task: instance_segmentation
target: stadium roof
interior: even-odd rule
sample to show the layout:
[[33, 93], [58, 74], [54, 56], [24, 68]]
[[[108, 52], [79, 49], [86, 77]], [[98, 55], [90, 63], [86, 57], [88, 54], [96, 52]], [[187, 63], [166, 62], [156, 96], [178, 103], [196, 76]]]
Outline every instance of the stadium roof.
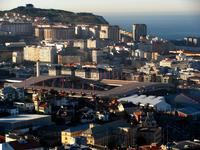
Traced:
[[[91, 83], [98, 86], [98, 85], [105, 86], [116, 86], [112, 88], [111, 89], [102, 91], [100, 90], [94, 89], [96, 90], [84, 90], [85, 93], [89, 93], [93, 92], [99, 97], [124, 97], [130, 95], [136, 94], [139, 90], [152, 91], [162, 89], [173, 89], [174, 87], [174, 85], [170, 84], [159, 83], [155, 82], [137, 82], [133, 81], [113, 80], [108, 80], [110, 79], [100, 81], [96, 81], [88, 79], [84, 79], [79, 77], [76, 77], [77, 79], [85, 81], [87, 83]], [[72, 90], [70, 87], [70, 89], [58, 87], [55, 87], [39, 86], [35, 84], [46, 80], [50, 80], [58, 78], [62, 79], [63, 78], [73, 78], [70, 76], [40, 76], [38, 77], [32, 77], [20, 83], [14, 83], [13, 86], [15, 87], [29, 89], [27, 88], [34, 89], [45, 89], [49, 90], [53, 88], [53, 89], [63, 91], [67, 91], [65, 92]], [[73, 89], [73, 91], [78, 93], [82, 91], [81, 89]]]

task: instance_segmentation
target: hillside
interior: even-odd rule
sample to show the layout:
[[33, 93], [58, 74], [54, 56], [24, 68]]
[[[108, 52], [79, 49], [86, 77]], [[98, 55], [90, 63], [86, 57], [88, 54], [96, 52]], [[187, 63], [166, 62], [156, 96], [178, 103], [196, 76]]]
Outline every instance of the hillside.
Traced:
[[[24, 7], [25, 6], [21, 6], [10, 10], [4, 11], [0, 11], [0, 17], [3, 17], [5, 13], [16, 13], [21, 15], [25, 15], [33, 19], [37, 17], [41, 17], [40, 18], [44, 17], [48, 19], [50, 23], [51, 22], [57, 22], [75, 24], [81, 23], [96, 24], [108, 24], [108, 22], [101, 16], [95, 15], [91, 13], [76, 13], [62, 10], [50, 9], [44, 9], [36, 8], [28, 6]], [[31, 5], [30, 3], [29, 5]]]

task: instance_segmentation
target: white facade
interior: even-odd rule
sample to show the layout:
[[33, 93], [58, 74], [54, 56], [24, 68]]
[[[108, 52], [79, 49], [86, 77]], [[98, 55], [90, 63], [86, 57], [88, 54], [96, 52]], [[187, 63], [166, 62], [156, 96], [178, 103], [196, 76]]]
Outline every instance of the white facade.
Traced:
[[107, 25], [101, 25], [100, 28], [100, 38], [103, 39], [108, 39], [109, 37], [109, 26]]
[[56, 47], [44, 46], [46, 47], [36, 46], [38, 47], [34, 46], [28, 46], [24, 48], [24, 60], [27, 61], [32, 61], [36, 62], [36, 61], [40, 60], [40, 62], [51, 63], [55, 63], [56, 59], [57, 53], [56, 54], [57, 50]]
[[146, 74], [156, 74], [160, 71], [159, 70], [155, 63], [146, 63], [146, 64], [137, 70], [140, 72], [142, 72]]
[[172, 60], [165, 59], [161, 61], [160, 62], [160, 66], [165, 67], [172, 67], [172, 64], [176, 61]]

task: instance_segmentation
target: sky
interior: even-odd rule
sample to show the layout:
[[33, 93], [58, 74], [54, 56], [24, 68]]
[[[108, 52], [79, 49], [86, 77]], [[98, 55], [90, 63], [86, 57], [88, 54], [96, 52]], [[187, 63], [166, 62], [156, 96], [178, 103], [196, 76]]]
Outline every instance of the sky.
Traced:
[[48, 8], [61, 9], [69, 11], [78, 12], [92, 12], [100, 14], [110, 14], [125, 13], [123, 14], [130, 13], [134, 13], [138, 14], [147, 13], [157, 14], [161, 13], [170, 14], [200, 14], [200, 0], [0, 0], [0, 10], [7, 10], [20, 6], [24, 6], [28, 3], [32, 3], [35, 7], [44, 8]]

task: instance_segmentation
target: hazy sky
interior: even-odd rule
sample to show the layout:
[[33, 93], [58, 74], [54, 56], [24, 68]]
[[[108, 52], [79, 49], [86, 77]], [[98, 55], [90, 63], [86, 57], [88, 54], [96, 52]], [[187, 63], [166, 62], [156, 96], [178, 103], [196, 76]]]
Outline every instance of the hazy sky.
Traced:
[[200, 0], [0, 0], [0, 10], [5, 10], [14, 8], [18, 6], [22, 6], [28, 3], [31, 3], [35, 5], [35, 7], [46, 8], [51, 8], [60, 9], [77, 12], [82, 12], [107, 13], [113, 13], [117, 12], [122, 13], [143, 13], [148, 12], [155, 13], [159, 12], [164, 13], [172, 13], [196, 14], [200, 14]]

